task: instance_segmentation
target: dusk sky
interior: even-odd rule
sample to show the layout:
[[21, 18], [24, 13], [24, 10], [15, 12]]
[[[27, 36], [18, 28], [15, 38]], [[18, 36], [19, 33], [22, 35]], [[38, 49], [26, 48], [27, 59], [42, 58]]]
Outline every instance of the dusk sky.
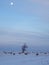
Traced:
[[[26, 41], [27, 44], [38, 45], [49, 45], [49, 0], [0, 0], [0, 45], [3, 44], [18, 44], [25, 43]], [[13, 4], [11, 4], [12, 1]]]

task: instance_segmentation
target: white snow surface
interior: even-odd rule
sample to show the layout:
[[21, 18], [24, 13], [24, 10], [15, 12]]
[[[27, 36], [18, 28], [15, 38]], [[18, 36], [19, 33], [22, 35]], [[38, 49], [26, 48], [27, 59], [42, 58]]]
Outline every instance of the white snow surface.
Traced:
[[18, 54], [14, 55], [2, 54], [4, 55], [0, 55], [0, 65], [49, 65], [49, 55], [40, 55], [38, 56], [31, 54], [26, 55], [22, 54]]

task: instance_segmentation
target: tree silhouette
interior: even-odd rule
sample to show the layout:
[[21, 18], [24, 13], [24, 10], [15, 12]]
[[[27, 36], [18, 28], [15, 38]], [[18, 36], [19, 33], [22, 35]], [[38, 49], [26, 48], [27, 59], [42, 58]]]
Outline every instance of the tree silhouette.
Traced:
[[25, 42], [24, 45], [22, 47], [22, 52], [23, 54], [26, 50], [27, 47], [28, 49], [28, 47]]

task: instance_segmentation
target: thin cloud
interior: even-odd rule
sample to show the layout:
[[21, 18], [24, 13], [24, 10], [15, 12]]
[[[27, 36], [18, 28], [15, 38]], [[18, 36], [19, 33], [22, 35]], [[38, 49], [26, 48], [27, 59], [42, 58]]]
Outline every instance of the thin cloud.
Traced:
[[[34, 45], [43, 45], [41, 44], [45, 45], [46, 44], [46, 46], [49, 42], [49, 35], [45, 35], [40, 33], [28, 33], [28, 34], [24, 32], [25, 33], [22, 33], [18, 32], [20, 33], [14, 32], [9, 32], [8, 34], [0, 35], [0, 44], [14, 44], [12, 43], [17, 44], [24, 43], [24, 42]], [[8, 33], [6, 31], [2, 32], [5, 33], [5, 32]], [[48, 43], [46, 43], [46, 42], [47, 42]]]

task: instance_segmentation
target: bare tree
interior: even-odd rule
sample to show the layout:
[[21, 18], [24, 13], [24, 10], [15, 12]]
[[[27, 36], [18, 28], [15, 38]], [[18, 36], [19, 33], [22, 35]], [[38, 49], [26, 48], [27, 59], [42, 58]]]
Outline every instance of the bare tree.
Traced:
[[28, 49], [28, 47], [25, 42], [24, 45], [22, 47], [22, 52], [23, 54], [26, 50], [27, 47]]

